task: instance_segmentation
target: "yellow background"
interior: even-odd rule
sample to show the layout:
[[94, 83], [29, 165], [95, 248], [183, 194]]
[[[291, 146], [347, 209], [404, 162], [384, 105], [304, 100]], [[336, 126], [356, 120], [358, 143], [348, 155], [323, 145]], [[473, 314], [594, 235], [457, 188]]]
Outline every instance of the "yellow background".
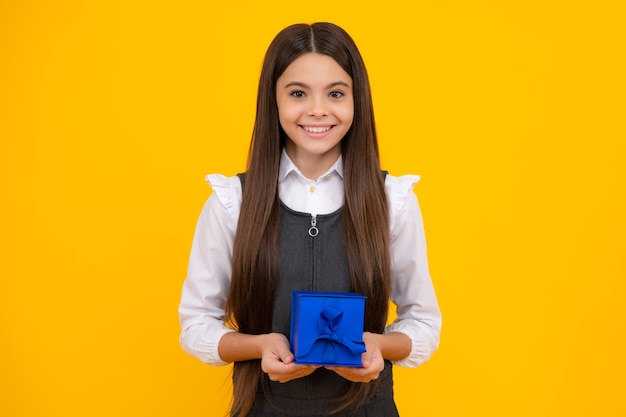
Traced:
[[417, 173], [423, 178], [416, 188], [425, 218], [431, 270], [445, 320], [439, 352], [422, 368], [397, 370], [396, 394], [402, 416], [626, 416], [625, 212], [625, 10], [623, 1], [389, 1], [370, 6], [362, 1], [324, 2], [62, 0], [56, 1], [1, 0], [0, 5], [0, 415], [4, 417], [167, 416], [222, 416], [228, 406], [229, 367], [212, 368], [184, 354], [178, 344], [177, 306], [196, 218], [211, 189], [202, 180], [207, 172], [233, 174], [243, 170], [253, 121], [256, 86], [263, 54], [274, 35], [289, 23], [325, 20], [339, 23], [356, 39], [370, 71], [384, 167], [394, 174]]

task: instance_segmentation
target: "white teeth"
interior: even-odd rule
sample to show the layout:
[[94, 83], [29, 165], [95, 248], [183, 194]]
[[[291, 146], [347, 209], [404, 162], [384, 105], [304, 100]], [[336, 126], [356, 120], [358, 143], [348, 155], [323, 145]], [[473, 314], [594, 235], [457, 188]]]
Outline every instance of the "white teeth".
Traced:
[[313, 133], [322, 133], [327, 131], [331, 128], [329, 127], [306, 127], [305, 125], [304, 129], [308, 132]]

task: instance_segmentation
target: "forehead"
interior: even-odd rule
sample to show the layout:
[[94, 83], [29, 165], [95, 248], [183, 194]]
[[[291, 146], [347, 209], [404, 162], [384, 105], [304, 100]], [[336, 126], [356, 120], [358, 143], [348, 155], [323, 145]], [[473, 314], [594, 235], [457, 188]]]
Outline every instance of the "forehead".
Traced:
[[325, 54], [313, 53], [307, 53], [300, 56], [289, 65], [278, 79], [278, 83], [290, 82], [297, 81], [307, 83], [319, 82], [326, 83], [341, 81], [351, 84], [351, 78], [333, 58]]

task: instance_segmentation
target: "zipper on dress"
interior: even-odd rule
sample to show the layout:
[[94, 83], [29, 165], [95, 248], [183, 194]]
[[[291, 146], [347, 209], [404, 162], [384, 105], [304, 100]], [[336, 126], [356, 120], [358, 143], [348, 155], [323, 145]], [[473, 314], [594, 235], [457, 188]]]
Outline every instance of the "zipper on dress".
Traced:
[[311, 260], [311, 268], [312, 266], [311, 275], [311, 279], [310, 286], [311, 290], [315, 290], [316, 287], [315, 284], [316, 279], [315, 278], [316, 273], [315, 268], [315, 261], [316, 255], [315, 257], [316, 249], [315, 241], [316, 241], [315, 237], [319, 234], [319, 230], [317, 227], [317, 220], [316, 215], [311, 215], [310, 223], [310, 227], [308, 231], [309, 236], [313, 238], [310, 240]]
[[319, 231], [315, 224], [317, 224], [316, 215], [312, 215], [311, 218], [311, 226], [308, 230], [308, 232], [309, 236], [314, 237], [316, 237], [319, 233]]

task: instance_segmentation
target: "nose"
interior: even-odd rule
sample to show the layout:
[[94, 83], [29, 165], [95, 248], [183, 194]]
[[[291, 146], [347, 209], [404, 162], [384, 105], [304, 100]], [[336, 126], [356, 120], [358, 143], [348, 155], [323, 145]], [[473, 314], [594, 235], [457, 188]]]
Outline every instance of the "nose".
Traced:
[[323, 98], [319, 97], [314, 97], [311, 101], [311, 105], [308, 113], [310, 116], [317, 117], [322, 117], [328, 115], [328, 111], [324, 102]]

